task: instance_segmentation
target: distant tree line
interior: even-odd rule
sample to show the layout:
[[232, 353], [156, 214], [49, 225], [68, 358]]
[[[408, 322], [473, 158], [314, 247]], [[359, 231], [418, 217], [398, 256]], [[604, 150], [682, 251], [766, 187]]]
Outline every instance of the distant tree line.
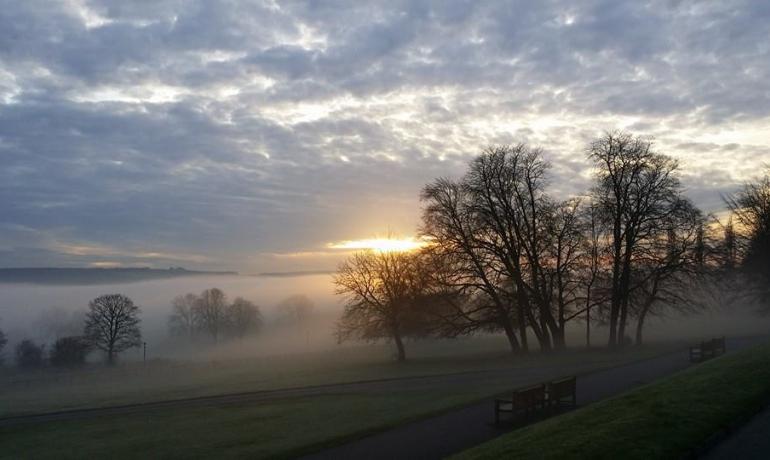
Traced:
[[[38, 344], [30, 339], [24, 339], [17, 343], [14, 352], [14, 363], [21, 369], [32, 369], [44, 366], [47, 360], [53, 367], [76, 367], [84, 364], [89, 353], [94, 350], [100, 350], [104, 352], [108, 364], [113, 364], [118, 354], [130, 348], [141, 346], [141, 333], [139, 327], [139, 309], [130, 298], [120, 294], [110, 294], [98, 297], [91, 301], [83, 322], [83, 335], [71, 336], [58, 337], [48, 351], [45, 344]], [[0, 364], [4, 357], [3, 350], [8, 341], [0, 330]]]
[[529, 352], [533, 338], [541, 350], [564, 349], [566, 324], [576, 320], [585, 323], [586, 345], [590, 345], [592, 323], [608, 327], [610, 349], [642, 342], [648, 318], [674, 311], [695, 312], [706, 308], [701, 296], [693, 295], [718, 282], [741, 283], [755, 297], [770, 301], [770, 181], [767, 176], [725, 200], [732, 215], [726, 223], [702, 213], [683, 192], [677, 160], [658, 152], [650, 140], [622, 132], [610, 132], [588, 144], [587, 156], [593, 165], [593, 186], [585, 194], [564, 200], [553, 199], [549, 165], [540, 149], [523, 144], [491, 147], [470, 162], [467, 172], [460, 179], [439, 178], [422, 188], [423, 213], [420, 234], [428, 243], [423, 250], [408, 252], [359, 252], [341, 264], [334, 279], [338, 294], [346, 298], [346, 306], [337, 328], [338, 340], [386, 338], [395, 342], [399, 360], [405, 359], [404, 338], [427, 336], [452, 337], [479, 332], [503, 332], [514, 354]]
[[172, 335], [189, 339], [207, 338], [216, 343], [224, 339], [241, 338], [255, 334], [262, 328], [262, 317], [259, 307], [253, 303], [240, 297], [235, 298], [232, 302], [228, 301], [226, 294], [218, 288], [205, 289], [201, 294], [190, 293], [176, 297], [172, 303], [172, 313], [168, 320], [169, 331]]

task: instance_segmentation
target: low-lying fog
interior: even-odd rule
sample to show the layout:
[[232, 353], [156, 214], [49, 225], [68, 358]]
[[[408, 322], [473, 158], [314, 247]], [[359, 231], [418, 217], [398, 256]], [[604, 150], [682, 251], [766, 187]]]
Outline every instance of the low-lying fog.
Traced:
[[[82, 334], [82, 315], [88, 308], [89, 301], [103, 294], [119, 293], [130, 297], [141, 309], [141, 328], [143, 340], [147, 343], [148, 358], [159, 357], [201, 357], [201, 350], [185, 349], [169, 337], [167, 322], [172, 310], [171, 303], [174, 297], [188, 293], [198, 294], [205, 289], [216, 287], [224, 291], [229, 300], [242, 296], [258, 305], [264, 322], [261, 332], [252, 340], [239, 341], [238, 346], [239, 354], [243, 352], [261, 355], [327, 348], [335, 343], [332, 335], [333, 325], [343, 308], [340, 300], [334, 296], [330, 274], [310, 275], [278, 277], [262, 276], [197, 276], [119, 284], [81, 285], [75, 286], [20, 284], [0, 284], [0, 327], [5, 333], [9, 341], [6, 351], [6, 359], [16, 342], [26, 338], [51, 345], [58, 337]], [[311, 320], [300, 326], [294, 327], [276, 325], [278, 318], [277, 304], [293, 295], [304, 295], [314, 303]], [[218, 348], [218, 358], [236, 353], [233, 348], [224, 342]], [[141, 350], [132, 350], [122, 354], [121, 359], [141, 358]]]
[[[5, 349], [6, 362], [11, 361], [14, 344], [28, 337], [38, 343], [51, 345], [58, 337], [82, 334], [83, 316], [89, 301], [103, 294], [119, 293], [129, 296], [141, 309], [141, 326], [142, 336], [147, 345], [147, 358], [196, 359], [223, 359], [325, 350], [338, 346], [333, 336], [334, 324], [342, 311], [342, 300], [335, 296], [330, 273], [280, 277], [258, 276], [196, 276], [120, 284], [75, 286], [20, 284], [0, 284], [0, 328], [4, 331], [9, 342]], [[198, 294], [206, 288], [221, 288], [229, 298], [242, 297], [258, 305], [263, 318], [263, 328], [252, 338], [224, 341], [216, 346], [205, 344], [191, 345], [170, 336], [167, 323], [174, 297], [188, 293]], [[696, 314], [650, 319], [645, 328], [645, 341], [684, 340], [695, 341], [702, 337], [722, 335], [732, 336], [766, 334], [770, 331], [770, 317], [757, 315], [753, 308], [735, 306], [728, 308], [717, 308]], [[294, 295], [304, 295], [314, 303], [314, 309], [309, 321], [299, 324], [289, 325], [280, 323], [277, 305], [283, 300]], [[581, 321], [572, 321], [568, 331], [568, 345], [581, 347], [585, 342], [585, 324]], [[604, 328], [592, 324], [592, 345], [603, 345], [606, 339]], [[120, 360], [142, 360], [142, 349], [133, 349], [121, 354]], [[633, 320], [628, 333], [633, 336]]]

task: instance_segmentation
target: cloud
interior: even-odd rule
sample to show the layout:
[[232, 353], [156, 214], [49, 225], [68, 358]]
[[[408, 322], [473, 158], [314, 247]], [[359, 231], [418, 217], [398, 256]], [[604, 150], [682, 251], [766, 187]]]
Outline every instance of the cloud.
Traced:
[[[276, 257], [243, 254], [311, 254], [323, 250], [325, 242], [366, 238], [390, 230], [408, 236], [419, 223], [419, 187], [436, 176], [459, 175], [470, 157], [489, 144], [524, 141], [544, 147], [552, 163], [556, 194], [578, 193], [588, 185], [584, 146], [604, 129], [624, 128], [657, 138], [658, 148], [681, 159], [687, 190], [706, 208], [720, 207], [720, 193], [729, 192], [770, 159], [765, 129], [770, 119], [770, 46], [770, 7], [761, 2], [613, 1], [607, 0], [522, 2], [424, 1], [356, 2], [80, 1], [30, 1], [4, 4], [0, 18], [0, 206], [0, 266], [33, 263], [145, 263], [271, 270]], [[63, 251], [54, 242], [116, 250], [75, 254]], [[328, 268], [328, 257], [318, 257], [319, 268]]]

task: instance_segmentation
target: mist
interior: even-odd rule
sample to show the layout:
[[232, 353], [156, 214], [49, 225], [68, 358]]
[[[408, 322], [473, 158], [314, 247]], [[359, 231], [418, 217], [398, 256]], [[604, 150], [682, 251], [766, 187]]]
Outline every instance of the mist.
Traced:
[[[31, 339], [39, 343], [50, 344], [62, 336], [82, 334], [82, 319], [90, 300], [104, 294], [121, 293], [131, 298], [140, 308], [142, 340], [147, 343], [147, 359], [162, 358], [193, 359], [222, 359], [280, 354], [325, 349], [334, 345], [333, 326], [342, 308], [339, 299], [334, 297], [330, 274], [312, 274], [292, 276], [233, 276], [187, 277], [120, 284], [76, 286], [62, 285], [0, 284], [0, 328], [5, 331], [9, 342], [6, 352], [22, 339]], [[253, 302], [259, 307], [265, 324], [255, 336], [223, 342], [216, 345], [206, 343], [188, 344], [169, 336], [167, 324], [173, 298], [187, 293], [198, 293], [212, 287], [222, 289], [231, 300], [239, 296]], [[279, 314], [276, 309], [277, 304], [291, 295], [304, 295], [314, 303], [314, 309], [308, 321], [299, 326], [277, 324]], [[121, 354], [121, 360], [142, 359], [142, 349], [133, 349]]]
[[[21, 340], [26, 339], [49, 345], [64, 336], [82, 334], [83, 318], [89, 301], [102, 294], [121, 293], [131, 298], [140, 308], [142, 339], [147, 344], [147, 359], [170, 359], [186, 361], [226, 360], [324, 351], [344, 347], [362, 347], [361, 342], [337, 343], [334, 336], [334, 328], [343, 308], [341, 299], [335, 296], [331, 274], [307, 274], [292, 276], [227, 276], [189, 277], [107, 285], [59, 285], [3, 284], [0, 288], [0, 326], [5, 332], [9, 341], [6, 354]], [[255, 303], [260, 309], [264, 324], [257, 334], [240, 339], [231, 339], [215, 344], [206, 341], [190, 342], [171, 336], [167, 330], [172, 298], [187, 293], [198, 293], [213, 286], [222, 289], [230, 299], [242, 297]], [[676, 313], [649, 319], [646, 339], [653, 342], [696, 341], [703, 337], [722, 335], [739, 336], [766, 334], [770, 327], [770, 317], [758, 314], [756, 306], [745, 303], [734, 304], [718, 302], [700, 312], [685, 314]], [[277, 305], [291, 295], [304, 295], [315, 304], [309, 320], [300, 325], [281, 324]], [[585, 322], [576, 320], [567, 327], [568, 346], [579, 347], [585, 346]], [[608, 330], [600, 324], [594, 324], [591, 331], [592, 346], [605, 345]], [[447, 342], [453, 339], [434, 339], [410, 340], [413, 345], [422, 344], [416, 351], [420, 355], [431, 349], [430, 342]], [[143, 360], [143, 349], [137, 348], [121, 354], [121, 361]], [[99, 360], [98, 351], [91, 354], [91, 361]]]

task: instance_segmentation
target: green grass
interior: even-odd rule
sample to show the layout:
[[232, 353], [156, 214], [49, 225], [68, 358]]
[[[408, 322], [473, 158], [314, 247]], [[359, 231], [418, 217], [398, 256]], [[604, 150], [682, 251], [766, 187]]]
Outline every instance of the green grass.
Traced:
[[384, 393], [351, 393], [295, 398], [239, 406], [151, 411], [147, 413], [58, 422], [49, 422], [0, 428], [0, 438], [3, 442], [0, 458], [182, 458], [288, 458], [391, 427], [412, 420], [477, 401], [506, 387], [504, 382], [495, 382], [469, 390], [406, 390]]
[[754, 411], [770, 398], [770, 343], [731, 355], [727, 355], [707, 362], [660, 381], [611, 399], [512, 432], [460, 454], [455, 459], [537, 458], [542, 459], [612, 459], [621, 457], [625, 459], [682, 458], [722, 428], [737, 419]]
[[412, 359], [399, 365], [388, 358], [388, 348], [375, 346], [343, 349], [314, 353], [212, 362], [180, 362], [160, 361], [143, 364], [139, 363], [109, 368], [97, 366], [87, 370], [59, 372], [50, 370], [35, 372], [0, 371], [0, 417], [4, 416], [116, 405], [232, 393], [338, 383], [365, 380], [394, 378], [496, 369], [557, 365], [578, 362], [599, 366], [605, 366], [655, 355], [674, 348], [673, 344], [652, 346], [619, 355], [597, 350], [574, 350], [552, 355], [533, 354], [526, 357], [512, 357], [505, 349], [505, 344], [496, 338], [472, 338], [474, 339], [412, 344]]
[[[238, 458], [287, 458], [329, 446], [487, 398], [511, 387], [511, 382], [502, 376], [486, 375], [475, 381], [473, 387], [453, 385], [410, 385], [408, 390], [343, 391], [322, 396], [290, 398], [264, 402], [216, 407], [158, 409], [136, 414], [0, 427], [1, 457], [14, 458], [142, 458]], [[586, 352], [571, 351], [563, 354], [528, 358], [513, 362], [507, 357], [507, 365], [538, 365], [553, 366], [553, 375], [558, 375], [562, 364], [579, 362], [584, 372], [653, 356], [667, 350], [656, 347], [624, 353], [610, 353], [597, 350]], [[390, 362], [391, 374], [445, 369], [474, 368], [462, 359], [450, 368], [450, 363], [426, 358], [424, 362], [414, 362], [404, 367]]]

